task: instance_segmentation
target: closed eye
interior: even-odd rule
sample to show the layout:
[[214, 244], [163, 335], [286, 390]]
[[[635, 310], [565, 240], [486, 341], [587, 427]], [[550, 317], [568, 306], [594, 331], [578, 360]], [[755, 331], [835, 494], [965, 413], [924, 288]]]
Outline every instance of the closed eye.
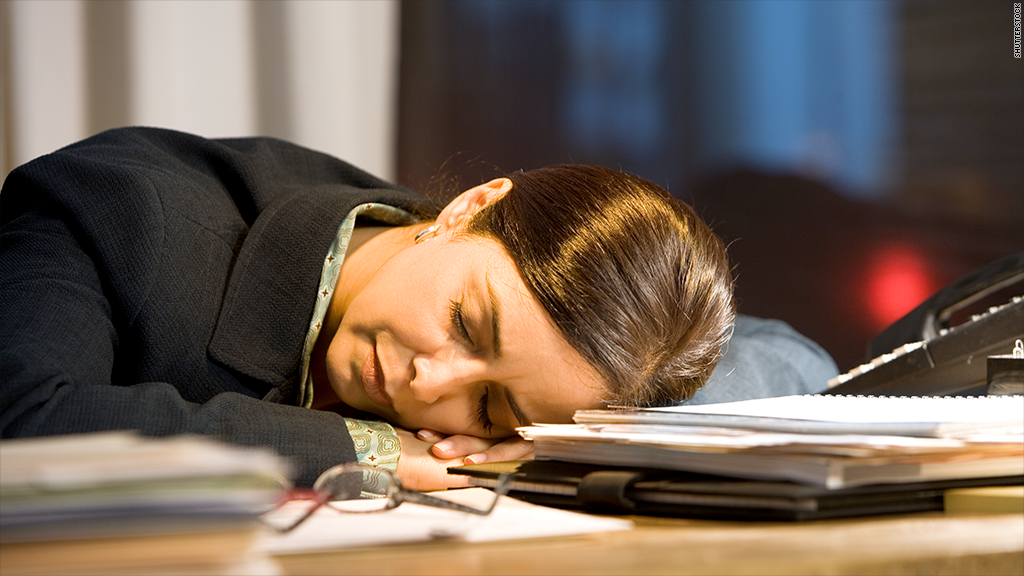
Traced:
[[449, 312], [450, 321], [456, 332], [464, 341], [470, 345], [475, 345], [469, 333], [462, 310], [462, 303], [454, 301], [450, 301]]
[[490, 387], [485, 387], [478, 403], [477, 412], [477, 418], [481, 425], [487, 433], [490, 433], [493, 427], [493, 423], [489, 416], [489, 407]]

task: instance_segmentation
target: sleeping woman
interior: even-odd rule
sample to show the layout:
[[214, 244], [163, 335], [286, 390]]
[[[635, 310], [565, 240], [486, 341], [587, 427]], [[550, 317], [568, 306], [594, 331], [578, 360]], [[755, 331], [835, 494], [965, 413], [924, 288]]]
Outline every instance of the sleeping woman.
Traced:
[[295, 461], [297, 485], [307, 485], [333, 464], [355, 461], [396, 470], [407, 486], [426, 490], [459, 484], [444, 471], [451, 464], [530, 457], [531, 448], [514, 430], [529, 423], [569, 423], [575, 410], [616, 404], [648, 405], [725, 400], [818, 390], [836, 370], [827, 354], [780, 322], [735, 316], [730, 268], [724, 245], [690, 208], [647, 180], [597, 166], [563, 165], [507, 175], [464, 191], [438, 211], [424, 197], [323, 154], [268, 137], [216, 140], [153, 128], [124, 128], [100, 134], [19, 167], [5, 180], [0, 200], [0, 433], [4, 438], [127, 429], [150, 435], [208, 434], [234, 443], [270, 447]]

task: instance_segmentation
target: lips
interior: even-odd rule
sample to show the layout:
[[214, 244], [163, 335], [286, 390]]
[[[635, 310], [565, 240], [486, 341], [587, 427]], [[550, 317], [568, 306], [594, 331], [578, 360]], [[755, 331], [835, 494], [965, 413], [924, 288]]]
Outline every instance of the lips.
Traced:
[[363, 364], [361, 372], [361, 380], [364, 391], [369, 399], [380, 406], [386, 408], [392, 408], [392, 401], [384, 389], [383, 384], [383, 374], [377, 356], [375, 347], [370, 350]]

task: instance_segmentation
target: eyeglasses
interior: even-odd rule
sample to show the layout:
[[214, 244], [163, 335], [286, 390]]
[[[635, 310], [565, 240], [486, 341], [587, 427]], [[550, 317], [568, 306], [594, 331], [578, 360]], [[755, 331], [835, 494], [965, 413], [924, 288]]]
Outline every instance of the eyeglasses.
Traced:
[[310, 501], [309, 507], [295, 520], [283, 526], [270, 525], [280, 532], [289, 532], [300, 525], [324, 505], [341, 513], [362, 513], [377, 512], [395, 508], [404, 502], [408, 502], [484, 516], [491, 514], [500, 497], [508, 491], [510, 474], [500, 475], [493, 490], [494, 498], [487, 507], [479, 509], [440, 498], [421, 492], [404, 488], [396, 475], [389, 470], [356, 463], [347, 463], [330, 468], [320, 475], [313, 486], [314, 497]]

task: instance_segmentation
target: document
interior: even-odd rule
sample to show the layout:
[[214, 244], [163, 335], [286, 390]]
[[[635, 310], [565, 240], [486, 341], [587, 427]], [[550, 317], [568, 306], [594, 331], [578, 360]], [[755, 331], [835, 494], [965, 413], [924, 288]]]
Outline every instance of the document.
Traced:
[[983, 433], [1024, 433], [1024, 396], [952, 396], [918, 397], [818, 395], [793, 395], [714, 404], [636, 409], [577, 411], [574, 420], [578, 423], [614, 423], [704, 426], [769, 431], [830, 434], [843, 433], [938, 437], [955, 437]]
[[[630, 520], [590, 515], [536, 505], [502, 496], [490, 516], [481, 516], [405, 502], [392, 510], [362, 514], [342, 513], [324, 506], [296, 529], [286, 534], [266, 533], [257, 547], [272, 556], [359, 547], [450, 539], [473, 542], [553, 537], [632, 529], [635, 525]], [[493, 493], [483, 488], [467, 488], [431, 494], [476, 507], [483, 507], [493, 499]], [[287, 518], [297, 516], [308, 506], [308, 502], [294, 501], [272, 513], [267, 522], [275, 525], [287, 523]]]
[[152, 438], [121, 431], [86, 434], [4, 440], [0, 444], [3, 465], [0, 470], [0, 542], [107, 536], [133, 535], [231, 528], [254, 523], [257, 517], [275, 504], [284, 490], [280, 480], [286, 476], [288, 464], [268, 450], [227, 445], [205, 437], [183, 436]]
[[151, 439], [126, 431], [4, 440], [0, 444], [0, 574], [77, 574], [81, 575], [138, 574], [275, 574], [280, 572], [270, 558], [251, 549], [261, 529], [258, 517], [276, 504], [284, 492], [280, 479], [287, 475], [288, 464], [269, 450], [227, 445], [206, 437], [184, 436]]
[[631, 466], [714, 474], [747, 479], [792, 481], [831, 489], [878, 484], [989, 477], [1019, 476], [1024, 473], [1024, 396], [959, 397], [866, 397], [805, 395], [696, 406], [643, 409], [578, 411], [575, 425], [541, 425], [519, 428], [520, 434], [533, 441], [537, 459], [614, 466]]

